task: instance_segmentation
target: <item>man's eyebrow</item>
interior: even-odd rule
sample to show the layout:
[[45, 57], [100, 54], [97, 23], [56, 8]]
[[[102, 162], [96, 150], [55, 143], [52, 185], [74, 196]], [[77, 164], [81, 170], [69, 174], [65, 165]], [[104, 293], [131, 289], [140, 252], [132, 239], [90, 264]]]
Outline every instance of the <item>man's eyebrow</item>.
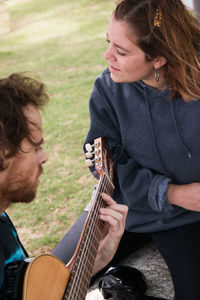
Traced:
[[[131, 51], [130, 51], [115, 43], [113, 44], [118, 48], [123, 49], [121, 50], [128, 52], [126, 53], [131, 53]], [[106, 35], [109, 41], [109, 37], [107, 32]]]

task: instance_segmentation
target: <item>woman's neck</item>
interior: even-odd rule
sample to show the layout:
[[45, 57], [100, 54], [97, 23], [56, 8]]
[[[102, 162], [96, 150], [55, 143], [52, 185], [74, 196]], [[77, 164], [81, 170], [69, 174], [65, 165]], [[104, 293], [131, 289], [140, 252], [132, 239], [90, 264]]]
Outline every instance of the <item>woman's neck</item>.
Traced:
[[156, 79], [154, 75], [153, 75], [151, 79], [147, 80], [143, 80], [144, 83], [152, 87], [158, 89], [156, 90], [162, 91], [166, 89], [167, 88], [167, 84], [164, 76], [164, 71], [165, 70], [161, 69], [159, 71], [159, 77], [158, 82]]

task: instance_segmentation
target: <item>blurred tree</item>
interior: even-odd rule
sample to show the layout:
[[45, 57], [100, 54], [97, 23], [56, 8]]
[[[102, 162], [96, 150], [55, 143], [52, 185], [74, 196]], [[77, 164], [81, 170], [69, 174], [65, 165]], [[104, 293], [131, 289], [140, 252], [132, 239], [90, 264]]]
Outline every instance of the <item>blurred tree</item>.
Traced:
[[196, 18], [200, 21], [200, 0], [192, 0], [193, 2], [194, 14]]

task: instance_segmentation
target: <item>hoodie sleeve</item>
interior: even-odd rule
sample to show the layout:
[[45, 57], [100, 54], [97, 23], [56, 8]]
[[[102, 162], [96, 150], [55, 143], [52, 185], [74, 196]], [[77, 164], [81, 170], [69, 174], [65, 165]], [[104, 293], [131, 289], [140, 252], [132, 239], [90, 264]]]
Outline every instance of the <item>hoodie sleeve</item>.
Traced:
[[[118, 203], [122, 203], [128, 205], [129, 209], [136, 209], [134, 208], [149, 210], [153, 210], [159, 212], [167, 211], [173, 209], [173, 206], [168, 202], [167, 195], [168, 184], [170, 183], [171, 179], [162, 174], [157, 173], [150, 169], [145, 168], [138, 164], [133, 157], [129, 157], [123, 148], [121, 139], [120, 126], [114, 108], [104, 92], [98, 87], [98, 83], [96, 82], [92, 91], [89, 104], [90, 114], [90, 128], [86, 138], [84, 146], [87, 143], [93, 144], [95, 138], [101, 137], [105, 139], [108, 143], [113, 155], [115, 179], [114, 178], [115, 189], [113, 197]], [[97, 177], [94, 166], [89, 169], [95, 177]]]

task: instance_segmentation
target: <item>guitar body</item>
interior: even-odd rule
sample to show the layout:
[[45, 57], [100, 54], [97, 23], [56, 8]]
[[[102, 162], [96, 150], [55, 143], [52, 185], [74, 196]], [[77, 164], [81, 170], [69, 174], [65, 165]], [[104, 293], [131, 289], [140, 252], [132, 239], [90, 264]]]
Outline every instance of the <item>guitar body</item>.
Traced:
[[23, 286], [23, 296], [22, 300], [62, 300], [67, 284], [70, 274], [70, 272], [63, 262], [56, 257], [51, 255], [46, 254], [44, 255], [40, 255], [30, 262], [26, 270]]

